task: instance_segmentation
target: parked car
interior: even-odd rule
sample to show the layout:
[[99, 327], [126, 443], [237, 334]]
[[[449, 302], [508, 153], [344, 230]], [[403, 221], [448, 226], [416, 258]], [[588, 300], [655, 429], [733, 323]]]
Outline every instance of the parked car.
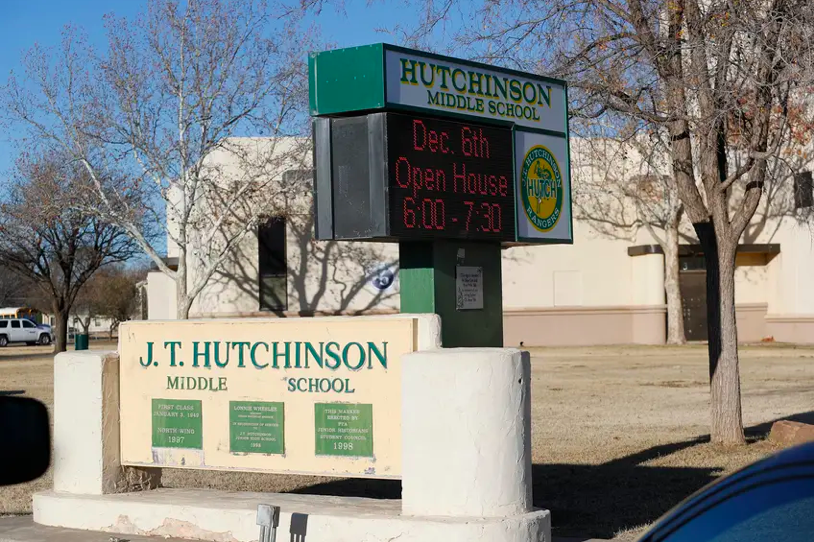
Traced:
[[0, 319], [0, 347], [4, 347], [12, 343], [24, 343], [28, 345], [48, 345], [52, 343], [54, 339], [53, 333], [49, 326], [45, 325], [38, 325], [30, 320], [25, 318], [14, 318], [10, 319]]
[[638, 542], [807, 542], [814, 540], [814, 442], [809, 442], [774, 454], [712, 483], [696, 492], [666, 514], [640, 538]]

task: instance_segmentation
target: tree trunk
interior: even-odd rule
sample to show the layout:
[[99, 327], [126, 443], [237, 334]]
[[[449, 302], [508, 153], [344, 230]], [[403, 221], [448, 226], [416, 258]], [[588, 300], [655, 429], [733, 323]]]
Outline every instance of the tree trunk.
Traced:
[[66, 308], [54, 307], [55, 319], [55, 340], [54, 353], [66, 352], [67, 348], [68, 325], [70, 317], [69, 310]]
[[191, 306], [191, 301], [188, 294], [187, 285], [188, 279], [186, 261], [186, 252], [183, 247], [179, 247], [178, 264], [175, 278], [176, 286], [177, 319], [181, 320], [185, 320], [189, 318], [189, 313]]
[[[191, 307], [191, 301], [186, 293], [183, 293], [179, 290], [177, 297], [177, 319], [182, 320], [189, 319], [189, 314]], [[180, 290], [181, 286], [182, 285], [178, 284], [177, 286]]]
[[673, 345], [686, 344], [683, 314], [683, 306], [680, 289], [679, 278], [679, 257], [678, 228], [677, 223], [668, 225], [666, 233], [666, 242], [663, 248], [665, 261], [665, 278], [664, 282], [667, 306], [667, 324], [668, 328], [667, 343]]
[[711, 442], [726, 445], [739, 445], [745, 442], [744, 438], [741, 406], [734, 281], [736, 245], [726, 240], [722, 242], [717, 238], [713, 222], [693, 224], [703, 249], [706, 266], [707, 315], [708, 319], [710, 388], [711, 392]]

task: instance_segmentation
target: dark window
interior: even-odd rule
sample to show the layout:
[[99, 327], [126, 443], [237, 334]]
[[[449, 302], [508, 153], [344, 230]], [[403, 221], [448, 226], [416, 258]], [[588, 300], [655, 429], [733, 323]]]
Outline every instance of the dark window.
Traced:
[[20, 328], [20, 321], [14, 320], [12, 321], [11, 322], [11, 327], [14, 328]]
[[34, 328], [36, 327], [32, 322], [27, 320], [23, 320], [22, 323], [24, 328]]
[[796, 174], [794, 178], [795, 209], [808, 208], [814, 206], [814, 186], [812, 183], [812, 172], [809, 171]]
[[705, 270], [706, 266], [705, 261], [703, 256], [680, 256], [679, 261], [680, 271]]
[[284, 218], [278, 217], [273, 217], [260, 224], [258, 231], [259, 302], [260, 310], [272, 311], [279, 310], [287, 310], [287, 274], [286, 251], [286, 223]]
[[300, 186], [306, 184], [310, 187], [313, 182], [313, 169], [296, 169], [283, 172], [283, 184], [289, 187], [296, 185]]
[[8, 326], [8, 320], [0, 320], [0, 328], [7, 328]]

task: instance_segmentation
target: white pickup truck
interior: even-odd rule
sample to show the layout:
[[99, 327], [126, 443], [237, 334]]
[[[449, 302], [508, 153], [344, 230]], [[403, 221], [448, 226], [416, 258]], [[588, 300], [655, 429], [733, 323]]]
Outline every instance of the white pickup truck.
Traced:
[[53, 335], [50, 328], [42, 327], [27, 319], [0, 319], [0, 347], [4, 347], [12, 343], [25, 343], [29, 345], [49, 345], [53, 340]]

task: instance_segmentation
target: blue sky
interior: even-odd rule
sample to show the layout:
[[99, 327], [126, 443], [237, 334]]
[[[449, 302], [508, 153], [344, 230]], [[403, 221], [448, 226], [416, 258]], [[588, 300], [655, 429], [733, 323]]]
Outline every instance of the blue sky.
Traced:
[[[105, 33], [102, 19], [104, 14], [112, 12], [120, 16], [133, 16], [146, 7], [147, 0], [0, 0], [1, 7], [0, 16], [0, 84], [4, 84], [11, 70], [21, 71], [20, 64], [21, 55], [36, 43], [46, 46], [59, 44], [61, 29], [68, 23], [83, 27], [87, 32], [92, 43], [103, 48], [105, 42]], [[332, 7], [325, 8], [319, 17], [313, 19], [320, 27], [323, 41], [336, 43], [339, 47], [352, 46], [384, 41], [393, 43], [394, 39], [375, 30], [392, 26], [387, 21], [405, 21], [409, 11], [401, 2], [390, 2], [378, 1], [369, 6], [367, 0], [345, 0], [344, 13], [340, 14]], [[12, 165], [16, 151], [12, 143], [16, 136], [14, 132], [0, 134], [0, 174], [7, 172]]]

